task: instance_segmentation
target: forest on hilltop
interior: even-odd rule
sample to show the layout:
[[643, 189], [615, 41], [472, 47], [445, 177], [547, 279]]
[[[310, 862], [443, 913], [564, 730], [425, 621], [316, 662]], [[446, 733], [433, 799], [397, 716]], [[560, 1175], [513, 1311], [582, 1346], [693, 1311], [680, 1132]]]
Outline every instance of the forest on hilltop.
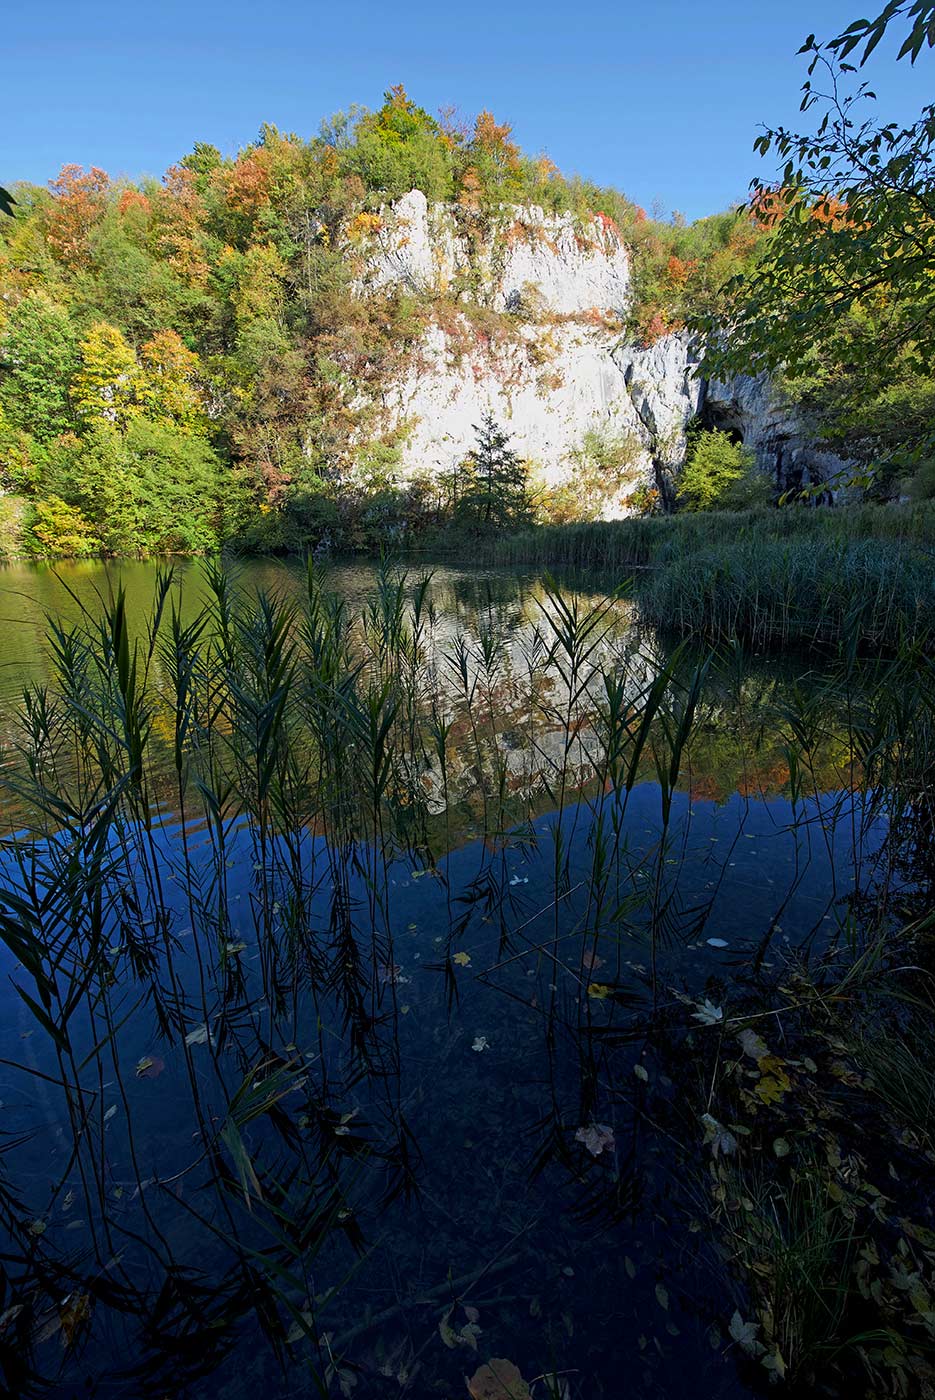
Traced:
[[[504, 205], [538, 205], [548, 214], [570, 212], [585, 230], [596, 217], [619, 232], [634, 260], [634, 303], [626, 333], [646, 343], [684, 324], [687, 315], [715, 310], [718, 288], [752, 257], [764, 229], [741, 208], [694, 224], [652, 218], [617, 191], [563, 176], [548, 158], [523, 155], [506, 125], [484, 111], [468, 126], [449, 113], [433, 118], [396, 87], [376, 113], [357, 110], [331, 118], [311, 141], [264, 126], [256, 142], [229, 159], [200, 142], [159, 180], [112, 181], [102, 170], [66, 165], [48, 188], [16, 185], [14, 215], [0, 226], [0, 471], [3, 550], [53, 556], [201, 551], [228, 542], [250, 549], [302, 548], [327, 535], [351, 546], [371, 546], [388, 530], [444, 523], [454, 508], [444, 482], [398, 480], [399, 440], [375, 434], [365, 398], [402, 371], [428, 325], [453, 311], [439, 296], [398, 288], [364, 294], [355, 284], [361, 243], [379, 227], [381, 206], [413, 188], [450, 205], [463, 235], [480, 240]], [[465, 291], [457, 301], [482, 345], [514, 335], [518, 319], [544, 315], [528, 308], [498, 313]]]
[[[102, 170], [66, 165], [48, 188], [15, 185], [11, 215], [0, 216], [0, 555], [75, 556], [200, 552], [226, 544], [253, 551], [304, 550], [326, 541], [343, 548], [372, 548], [453, 523], [477, 530], [490, 522], [489, 504], [471, 517], [477, 459], [469, 454], [457, 482], [399, 472], [405, 422], [388, 433], [376, 410], [380, 397], [414, 363], [430, 325], [456, 330], [482, 356], [555, 317], [532, 301], [499, 311], [475, 284], [423, 291], [404, 284], [366, 289], [359, 278], [388, 204], [413, 188], [446, 205], [466, 246], [479, 251], [491, 237], [521, 205], [572, 218], [580, 248], [594, 247], [595, 222], [624, 243], [632, 260], [631, 301], [614, 333], [644, 346], [682, 327], [697, 337], [706, 376], [768, 371], [821, 441], [853, 465], [849, 487], [876, 501], [935, 495], [935, 202], [932, 177], [935, 105], [908, 126], [876, 119], [849, 56], [867, 58], [889, 25], [907, 20], [910, 61], [935, 41], [935, 7], [927, 0], [893, 0], [875, 21], [859, 21], [823, 45], [808, 36], [802, 106], [818, 119], [813, 133], [766, 129], [754, 145], [780, 162], [778, 177], [754, 182], [748, 202], [689, 225], [678, 215], [651, 218], [621, 192], [562, 174], [546, 156], [527, 156], [489, 111], [465, 123], [451, 110], [433, 117], [395, 86], [374, 113], [357, 108], [330, 118], [310, 141], [265, 125], [255, 142], [231, 158], [200, 142], [159, 180], [113, 181]], [[763, 482], [737, 496], [736, 484], [748, 467], [734, 442], [690, 435], [683, 508], [759, 504]], [[544, 497], [517, 514], [550, 519]], [[639, 498], [647, 511], [662, 504], [649, 490]]]

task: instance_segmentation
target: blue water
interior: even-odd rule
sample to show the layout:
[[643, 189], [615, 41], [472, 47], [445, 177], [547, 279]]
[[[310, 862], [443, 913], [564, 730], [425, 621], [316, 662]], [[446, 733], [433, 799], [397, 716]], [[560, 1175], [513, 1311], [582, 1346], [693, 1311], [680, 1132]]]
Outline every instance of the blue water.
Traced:
[[[225, 829], [225, 851], [202, 825], [188, 829], [189, 858], [209, 907], [224, 907], [230, 921], [218, 934], [193, 915], [183, 879], [182, 830], [169, 814], [152, 837], [166, 927], [150, 923], [155, 905], [140, 874], [134, 883], [116, 861], [101, 959], [69, 1020], [65, 1059], [16, 988], [37, 996], [28, 973], [0, 943], [0, 1047], [4, 1182], [27, 1228], [9, 1242], [14, 1258], [34, 1247], [55, 1264], [32, 1330], [32, 1366], [52, 1395], [315, 1395], [309, 1364], [330, 1372], [332, 1393], [458, 1395], [482, 1359], [509, 1357], [527, 1378], [563, 1375], [575, 1396], [747, 1395], [725, 1327], [733, 1309], [723, 1265], [701, 1229], [706, 1153], [701, 1125], [683, 1107], [702, 1026], [692, 1012], [706, 1000], [726, 1018], [748, 977], [772, 978], [848, 936], [850, 891], [868, 877], [885, 831], [879, 821], [863, 833], [853, 798], [702, 801], [677, 793], [665, 835], [658, 787], [648, 783], [519, 827], [500, 841], [466, 841], [446, 853], [399, 853], [385, 865], [368, 845], [334, 852], [323, 837], [294, 836], [306, 900], [301, 912], [289, 907], [285, 883], [270, 873], [288, 849], [279, 837], [261, 859], [252, 829]], [[50, 910], [44, 930], [53, 956], [79, 976], [84, 954]], [[77, 1346], [62, 1346], [62, 1299], [93, 1298]], [[272, 1338], [257, 1279], [276, 1285], [285, 1340]], [[81, 1154], [58, 1077], [82, 1085]], [[597, 1126], [613, 1140], [595, 1156], [578, 1136]], [[180, 1279], [199, 1301], [180, 1304], [167, 1280]], [[595, 871], [612, 870], [595, 901]], [[221, 902], [209, 894], [216, 877], [227, 883]], [[348, 948], [361, 960], [351, 980]]]

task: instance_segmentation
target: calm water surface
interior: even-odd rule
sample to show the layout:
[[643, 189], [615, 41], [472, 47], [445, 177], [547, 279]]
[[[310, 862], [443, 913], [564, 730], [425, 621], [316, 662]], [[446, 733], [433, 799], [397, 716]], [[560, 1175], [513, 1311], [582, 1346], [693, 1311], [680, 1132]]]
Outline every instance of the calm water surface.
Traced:
[[[0, 1176], [7, 1282], [0, 1298], [0, 1372], [13, 1394], [227, 1396], [461, 1396], [481, 1363], [507, 1357], [536, 1397], [734, 1397], [760, 1391], [731, 1344], [726, 1322], [744, 1299], [705, 1227], [704, 1090], [692, 1061], [705, 1005], [723, 1007], [752, 971], [769, 977], [836, 938], [848, 920], [854, 891], [875, 879], [886, 826], [862, 821], [840, 748], [818, 755], [808, 780], [792, 793], [780, 712], [793, 683], [809, 686], [803, 665], [727, 662], [709, 672], [689, 753], [668, 797], [648, 760], [630, 791], [583, 777], [593, 729], [586, 703], [569, 749], [562, 675], [547, 675], [530, 704], [522, 658], [542, 617], [543, 585], [535, 576], [439, 568], [433, 582], [433, 687], [448, 696], [459, 634], [477, 651], [493, 627], [508, 642], [497, 672], [480, 678], [486, 750], [455, 706], [444, 773], [427, 737], [418, 782], [426, 814], [412, 841], [342, 840], [319, 823], [264, 834], [236, 813], [179, 808], [167, 730], [150, 819], [105, 830], [46, 832], [28, 864], [6, 855], [6, 882], [36, 911], [55, 979], [77, 989], [67, 1014], [38, 1004], [10, 911], [0, 953]], [[24, 689], [53, 679], [44, 619], [74, 624], [121, 580], [133, 632], [142, 638], [155, 576], [151, 564], [4, 570], [0, 686], [6, 773], [21, 773], [15, 717]], [[627, 664], [634, 686], [668, 654], [657, 639], [638, 638], [622, 603], [607, 644], [606, 673]], [[239, 566], [241, 584], [300, 598], [302, 572], [273, 562]], [[336, 568], [331, 585], [356, 608], [373, 596], [373, 568]], [[104, 891], [99, 915], [48, 894], [58, 877]], [[195, 565], [181, 567], [174, 591], [185, 619], [194, 618], [205, 584]], [[6, 830], [31, 820], [24, 795], [7, 793]], [[164, 664], [150, 679], [158, 713], [167, 700]]]

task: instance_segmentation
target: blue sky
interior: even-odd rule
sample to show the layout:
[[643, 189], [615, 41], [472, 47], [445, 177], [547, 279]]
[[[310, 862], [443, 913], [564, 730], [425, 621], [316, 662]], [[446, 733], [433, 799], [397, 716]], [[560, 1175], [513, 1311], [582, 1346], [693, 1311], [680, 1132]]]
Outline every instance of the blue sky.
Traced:
[[[810, 30], [829, 37], [865, 11], [875, 14], [884, 0], [707, 0], [578, 0], [480, 0], [455, 6], [439, 0], [355, 0], [322, 4], [315, 0], [121, 0], [49, 0], [32, 5], [19, 2], [4, 15], [0, 99], [0, 184], [22, 179], [45, 183], [66, 162], [100, 165], [112, 175], [159, 174], [201, 139], [231, 153], [254, 137], [263, 120], [306, 136], [315, 133], [321, 118], [354, 102], [376, 107], [386, 86], [399, 82], [429, 111], [451, 103], [469, 117], [485, 106], [510, 123], [525, 150], [547, 152], [563, 170], [615, 185], [640, 202], [698, 217], [744, 196], [750, 176], [765, 169], [751, 149], [759, 123], [798, 122], [798, 88], [805, 75], [795, 51]], [[867, 66], [883, 112], [896, 119], [909, 118], [932, 96], [933, 59], [925, 53], [914, 68], [893, 62], [892, 42]]]

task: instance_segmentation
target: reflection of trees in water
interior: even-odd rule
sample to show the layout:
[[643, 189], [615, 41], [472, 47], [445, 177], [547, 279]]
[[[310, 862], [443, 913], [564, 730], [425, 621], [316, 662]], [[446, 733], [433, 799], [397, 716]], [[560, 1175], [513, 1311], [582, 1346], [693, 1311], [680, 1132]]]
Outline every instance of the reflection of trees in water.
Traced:
[[[620, 1374], [620, 1319], [593, 1317], [594, 1285], [620, 1290], [622, 1257], [606, 1246], [606, 1230], [636, 1229], [634, 1252], [652, 1243], [635, 1221], [678, 1221], [672, 1193], [681, 1158], [658, 1159], [641, 1108], [641, 1049], [686, 1020], [678, 996], [742, 849], [753, 801], [739, 805], [724, 836], [698, 785], [711, 773], [721, 786], [709, 796], [758, 792], [758, 774], [784, 758], [805, 832], [787, 883], [769, 894], [769, 909], [803, 909], [817, 928], [831, 895], [812, 912], [802, 894], [812, 838], [864, 847], [861, 807], [815, 803], [842, 768], [841, 706], [854, 696], [816, 681], [793, 686], [732, 656], [721, 664], [634, 634], [625, 606], [535, 587], [499, 598], [467, 581], [456, 627], [445, 574], [419, 620], [385, 577], [366, 624], [319, 589], [285, 594], [279, 602], [236, 593], [220, 577], [204, 620], [167, 586], [164, 627], [134, 654], [119, 609], [59, 647], [56, 687], [33, 697], [25, 733], [32, 837], [11, 846], [0, 928], [24, 996], [2, 1052], [19, 1107], [1, 1147], [6, 1255], [0, 1350], [8, 1386], [27, 1390], [34, 1377], [124, 1374], [141, 1394], [161, 1394], [193, 1376], [268, 1378], [276, 1368], [355, 1367], [372, 1387], [386, 1359], [413, 1377], [443, 1308], [476, 1298], [508, 1320], [481, 1324], [506, 1347], [520, 1325], [499, 1295], [543, 1296], [535, 1346], [592, 1378]], [[458, 1350], [430, 1357], [435, 1374], [456, 1386], [463, 1370]], [[384, 1322], [381, 1361], [360, 1318], [366, 1306]], [[654, 1271], [631, 1289], [636, 1311], [653, 1310]], [[684, 1341], [651, 1363], [685, 1367]], [[589, 1322], [576, 1340], [561, 1313]], [[447, 1272], [462, 1280], [455, 1296], [443, 1290]]]

